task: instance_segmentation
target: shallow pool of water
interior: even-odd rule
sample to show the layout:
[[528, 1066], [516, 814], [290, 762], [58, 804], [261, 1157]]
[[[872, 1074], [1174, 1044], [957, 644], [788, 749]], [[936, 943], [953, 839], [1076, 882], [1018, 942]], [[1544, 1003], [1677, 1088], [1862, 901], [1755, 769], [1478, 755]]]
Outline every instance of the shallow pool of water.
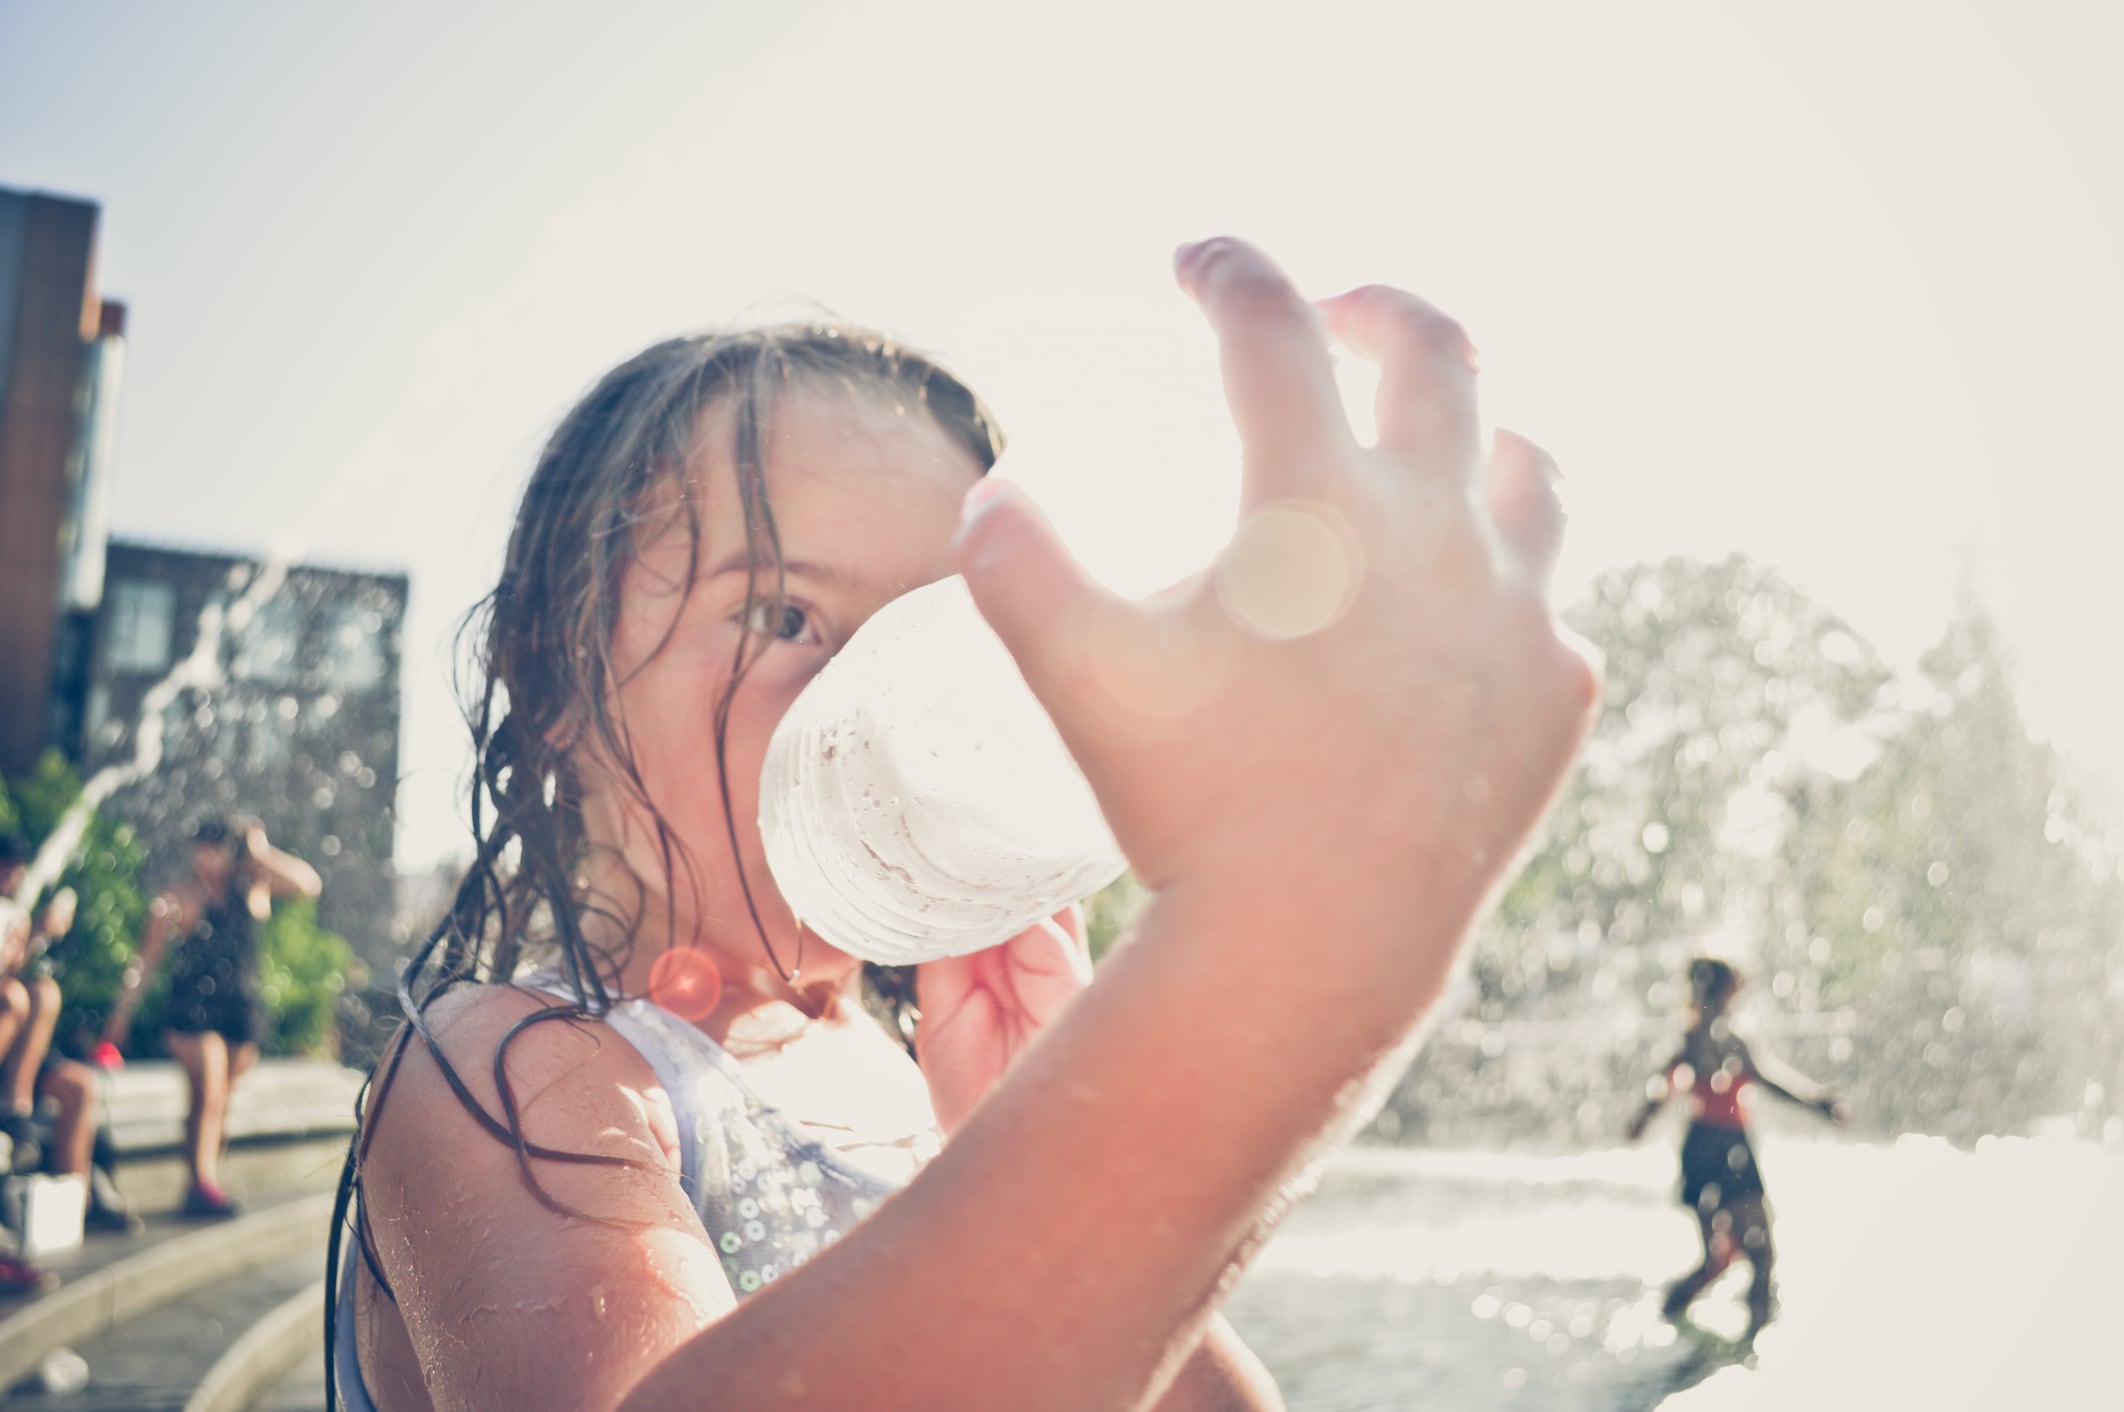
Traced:
[[1921, 1138], [1884, 1146], [1781, 1140], [1769, 1134], [1760, 1149], [1775, 1211], [1781, 1317], [1750, 1352], [1727, 1342], [1744, 1324], [1745, 1270], [1736, 1270], [1697, 1303], [1694, 1329], [1677, 1330], [1656, 1316], [1660, 1287], [1698, 1258], [1693, 1220], [1675, 1201], [1672, 1146], [1560, 1155], [1356, 1149], [1338, 1159], [1249, 1271], [1227, 1308], [1235, 1325], [1276, 1374], [1293, 1412], [1434, 1408], [1468, 1412], [1729, 1412], [1734, 1409], [2077, 1407], [2103, 1405], [2108, 1348], [2124, 1301], [2124, 1155], [2070, 1142], [1993, 1142], [1967, 1153]]

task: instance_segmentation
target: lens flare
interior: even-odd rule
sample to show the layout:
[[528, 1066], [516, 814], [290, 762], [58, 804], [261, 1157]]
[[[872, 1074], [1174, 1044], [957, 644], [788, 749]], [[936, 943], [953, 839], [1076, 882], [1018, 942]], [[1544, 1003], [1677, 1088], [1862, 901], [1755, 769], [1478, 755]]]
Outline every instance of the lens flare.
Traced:
[[1357, 539], [1339, 513], [1325, 504], [1291, 501], [1261, 507], [1247, 516], [1214, 570], [1217, 595], [1234, 622], [1260, 637], [1276, 641], [1306, 636], [1331, 626], [1351, 604], [1363, 574], [1363, 555]]
[[714, 962], [701, 951], [690, 948], [676, 948], [659, 955], [651, 967], [649, 979], [650, 999], [660, 1007], [684, 1019], [697, 1022], [712, 1012], [718, 1003], [722, 988], [722, 978]]

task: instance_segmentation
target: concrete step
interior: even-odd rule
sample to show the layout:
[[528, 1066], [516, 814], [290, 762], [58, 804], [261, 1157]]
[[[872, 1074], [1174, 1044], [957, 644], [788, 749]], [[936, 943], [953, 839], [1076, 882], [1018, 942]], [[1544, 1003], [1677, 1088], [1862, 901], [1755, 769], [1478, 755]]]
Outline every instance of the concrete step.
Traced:
[[[350, 1132], [362, 1074], [326, 1060], [277, 1059], [262, 1062], [239, 1082], [229, 1104], [228, 1133], [232, 1148], [263, 1139], [279, 1141], [309, 1135]], [[105, 1076], [102, 1115], [123, 1158], [146, 1157], [181, 1151], [187, 1107], [187, 1091], [181, 1067], [169, 1060], [130, 1063]]]
[[[275, 1391], [279, 1382], [308, 1368], [315, 1376], [318, 1392], [313, 1408], [323, 1408], [323, 1318], [326, 1284], [322, 1276], [265, 1312], [224, 1352], [194, 1388], [183, 1412], [250, 1412]], [[196, 1301], [213, 1296], [215, 1290], [193, 1296]]]
[[[240, 1272], [128, 1319], [99, 1337], [71, 1345], [89, 1366], [88, 1386], [74, 1392], [45, 1392], [32, 1387], [12, 1390], [6, 1404], [10, 1412], [238, 1412], [250, 1401], [239, 1380], [222, 1369], [216, 1383], [224, 1396], [219, 1400], [198, 1401], [202, 1388], [234, 1354], [236, 1363], [248, 1363], [250, 1356], [240, 1347], [247, 1333], [306, 1294], [318, 1294], [323, 1259], [316, 1252], [306, 1252]], [[281, 1362], [268, 1373], [286, 1368]]]
[[83, 1350], [86, 1346], [191, 1294], [282, 1261], [307, 1261], [311, 1280], [320, 1277], [333, 1197], [327, 1190], [247, 1211], [235, 1220], [204, 1223], [157, 1219], [143, 1235], [93, 1237], [79, 1250], [46, 1261], [65, 1281], [59, 1288], [29, 1300], [0, 1304], [0, 1388], [8, 1388], [37, 1368], [46, 1355], [60, 1346]]
[[[354, 1106], [363, 1076], [326, 1060], [275, 1059], [259, 1064], [235, 1089], [229, 1115], [230, 1142], [222, 1166], [222, 1185], [240, 1200], [259, 1200], [332, 1186], [354, 1122]], [[102, 1077], [98, 1119], [115, 1148], [112, 1176], [131, 1207], [143, 1216], [180, 1207], [190, 1184], [181, 1154], [188, 1097], [181, 1068], [164, 1060], [127, 1065]]]
[[[173, 1216], [189, 1185], [180, 1152], [187, 1095], [181, 1069], [165, 1061], [130, 1065], [104, 1077], [101, 1114], [116, 1149], [113, 1177], [132, 1208], [148, 1218], [147, 1230], [133, 1235], [91, 1234], [80, 1248], [40, 1260], [62, 1278], [62, 1286], [33, 1300], [0, 1301], [0, 1399], [8, 1408], [52, 1406], [91, 1412], [120, 1408], [192, 1408], [194, 1412], [237, 1412], [269, 1396], [285, 1378], [311, 1367], [319, 1387], [310, 1408], [321, 1407], [321, 1278], [332, 1197], [362, 1076], [325, 1061], [275, 1060], [261, 1065], [238, 1086], [230, 1114], [231, 1143], [222, 1165], [223, 1183], [246, 1207], [236, 1221], [202, 1223]], [[90, 1360], [91, 1384], [83, 1393], [59, 1396], [14, 1387], [58, 1347], [71, 1348]]]
[[251, 1406], [250, 1412], [326, 1412], [326, 1391], [321, 1347], [311, 1356], [300, 1361]]
[[[290, 1194], [328, 1191], [335, 1188], [347, 1147], [347, 1133], [256, 1141], [229, 1149], [220, 1163], [222, 1186], [242, 1204], [281, 1199]], [[144, 1215], [177, 1212], [189, 1188], [189, 1171], [180, 1156], [163, 1155], [150, 1157], [124, 1156], [112, 1173], [114, 1182], [132, 1210]]]

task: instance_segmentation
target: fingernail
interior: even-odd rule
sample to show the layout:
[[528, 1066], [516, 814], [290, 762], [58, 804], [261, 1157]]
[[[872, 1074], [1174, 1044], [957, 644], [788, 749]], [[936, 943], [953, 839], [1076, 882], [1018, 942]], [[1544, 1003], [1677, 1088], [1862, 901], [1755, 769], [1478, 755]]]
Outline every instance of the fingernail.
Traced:
[[998, 477], [984, 476], [971, 487], [962, 500], [961, 513], [961, 528], [971, 524], [1002, 498], [1007, 492], [1008, 483]]
[[1175, 274], [1181, 286], [1191, 294], [1195, 292], [1196, 266], [1203, 251], [1213, 242], [1208, 240], [1183, 243], [1175, 251], [1173, 257]]

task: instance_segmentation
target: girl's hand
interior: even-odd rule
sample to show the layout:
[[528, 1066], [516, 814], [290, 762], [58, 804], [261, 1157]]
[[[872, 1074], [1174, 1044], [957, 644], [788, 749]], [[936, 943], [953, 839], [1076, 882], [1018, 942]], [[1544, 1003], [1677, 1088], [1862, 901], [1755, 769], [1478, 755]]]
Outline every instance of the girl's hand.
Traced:
[[1052, 923], [1066, 935], [1067, 943], [1044, 924], [1026, 930], [1002, 945], [974, 953], [925, 963], [917, 970], [917, 1002], [922, 1016], [916, 1034], [917, 1058], [929, 1086], [938, 1123], [947, 1134], [957, 1126], [1045, 1025], [1089, 983], [1091, 971], [1080, 909], [1073, 906], [1056, 915]]
[[[1374, 285], [1313, 306], [1253, 247], [1223, 238], [1182, 250], [1175, 265], [1219, 337], [1227, 400], [1243, 446], [1242, 524], [1213, 568], [1147, 602], [1126, 602], [1088, 579], [1021, 494], [994, 480], [971, 491], [958, 556], [981, 610], [1007, 644], [1085, 771], [1138, 878], [1193, 919], [1192, 929], [1266, 937], [1284, 953], [1235, 961], [1335, 965], [1315, 975], [1353, 1003], [1425, 1004], [1442, 990], [1463, 932], [1551, 799], [1585, 732], [1598, 695], [1596, 672], [1551, 616], [1545, 589], [1564, 526], [1553, 463], [1530, 443], [1508, 433], [1481, 435], [1473, 348], [1457, 324], [1416, 296]], [[1346, 420], [1328, 351], [1329, 336], [1380, 365], [1376, 446], [1360, 445]]]

